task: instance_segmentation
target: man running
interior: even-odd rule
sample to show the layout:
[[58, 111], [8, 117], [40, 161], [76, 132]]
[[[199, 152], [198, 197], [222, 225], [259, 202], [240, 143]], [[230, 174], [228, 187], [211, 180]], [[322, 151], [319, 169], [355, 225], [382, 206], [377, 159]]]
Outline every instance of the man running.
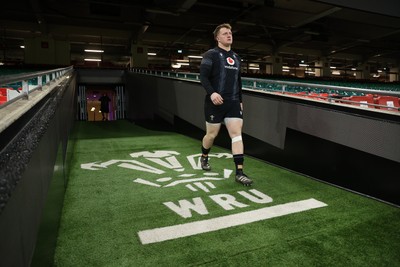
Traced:
[[206, 123], [206, 133], [202, 141], [202, 147], [201, 166], [203, 170], [211, 171], [211, 167], [208, 161], [208, 155], [221, 127], [221, 123], [224, 122], [232, 142], [232, 153], [236, 171], [236, 176], [235, 180], [243, 185], [248, 186], [252, 184], [252, 180], [243, 173], [244, 149], [242, 138], [242, 132], [243, 120], [242, 113], [243, 107], [242, 102], [241, 63], [241, 58], [230, 49], [233, 42], [233, 38], [230, 25], [226, 23], [217, 26], [213, 33], [218, 46], [209, 50], [204, 54], [200, 67], [200, 80], [207, 93], [205, 100], [204, 108]]

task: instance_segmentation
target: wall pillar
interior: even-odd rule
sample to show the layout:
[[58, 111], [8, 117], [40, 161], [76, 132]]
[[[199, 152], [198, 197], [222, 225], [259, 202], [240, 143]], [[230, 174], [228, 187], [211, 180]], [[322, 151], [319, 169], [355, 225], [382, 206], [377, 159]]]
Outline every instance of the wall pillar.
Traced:
[[277, 55], [274, 55], [271, 57], [272, 61], [271, 70], [271, 74], [276, 75], [282, 75], [282, 57]]
[[265, 74], [269, 73], [267, 71], [266, 63], [259, 63], [259, 69], [261, 74]]
[[137, 44], [132, 44], [131, 47], [131, 54], [130, 67], [135, 68], [147, 68], [148, 66], [148, 56], [147, 54], [148, 50], [147, 46], [145, 46]]
[[364, 63], [357, 67], [358, 72], [357, 70], [356, 75], [356, 79], [370, 79], [370, 66], [368, 64]]
[[315, 68], [315, 76], [318, 77], [331, 77], [331, 74], [330, 63], [326, 58], [322, 58], [324, 59], [321, 59], [315, 63], [315, 66], [319, 68]]
[[399, 67], [395, 68], [393, 68], [390, 70], [389, 77], [389, 81], [392, 82], [399, 81]]
[[25, 64], [34, 64], [55, 65], [59, 65], [66, 66], [70, 65], [70, 45], [68, 41], [54, 40], [52, 37], [44, 36], [42, 37], [29, 38], [25, 39], [25, 56], [24, 60]]

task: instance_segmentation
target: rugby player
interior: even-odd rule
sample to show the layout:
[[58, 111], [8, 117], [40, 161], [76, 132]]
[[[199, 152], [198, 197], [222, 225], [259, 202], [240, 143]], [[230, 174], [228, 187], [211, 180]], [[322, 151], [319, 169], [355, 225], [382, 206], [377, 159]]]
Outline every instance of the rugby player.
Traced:
[[241, 60], [239, 56], [231, 50], [233, 38], [230, 24], [225, 23], [216, 27], [213, 33], [217, 43], [216, 47], [207, 51], [203, 56], [200, 67], [200, 80], [207, 93], [205, 99], [204, 109], [206, 124], [206, 133], [202, 140], [202, 155], [200, 160], [202, 169], [208, 171], [212, 169], [208, 159], [208, 155], [221, 127], [221, 123], [224, 122], [232, 142], [231, 148], [236, 170], [235, 180], [240, 183], [246, 186], [251, 185], [253, 181], [243, 172], [244, 152], [244, 147], [242, 137], [243, 115], [241, 72]]

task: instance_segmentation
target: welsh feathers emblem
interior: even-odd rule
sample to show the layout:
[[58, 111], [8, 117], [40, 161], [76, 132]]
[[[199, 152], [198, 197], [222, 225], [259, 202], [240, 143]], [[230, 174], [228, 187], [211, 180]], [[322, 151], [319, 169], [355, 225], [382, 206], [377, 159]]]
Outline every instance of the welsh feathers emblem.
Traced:
[[[97, 171], [106, 169], [110, 166], [115, 165], [119, 167], [135, 171], [138, 176], [133, 182], [147, 186], [162, 188], [182, 185], [192, 191], [198, 191], [198, 189], [208, 192], [216, 187], [214, 183], [219, 181], [228, 179], [233, 171], [225, 168], [222, 173], [212, 172], [204, 172], [199, 175], [198, 171], [201, 171], [200, 162], [200, 158], [201, 154], [188, 155], [184, 160], [189, 163], [190, 168], [185, 170], [180, 161], [183, 159], [179, 157], [180, 153], [175, 151], [167, 151], [159, 150], [154, 152], [146, 151], [131, 153], [130, 155], [132, 159], [125, 159], [123, 160], [113, 159], [103, 162], [93, 162], [81, 164], [81, 168], [86, 170]], [[232, 155], [227, 153], [217, 153], [213, 154], [209, 154], [209, 158], [232, 158]], [[151, 174], [155, 177], [151, 181], [140, 176], [144, 173]]]

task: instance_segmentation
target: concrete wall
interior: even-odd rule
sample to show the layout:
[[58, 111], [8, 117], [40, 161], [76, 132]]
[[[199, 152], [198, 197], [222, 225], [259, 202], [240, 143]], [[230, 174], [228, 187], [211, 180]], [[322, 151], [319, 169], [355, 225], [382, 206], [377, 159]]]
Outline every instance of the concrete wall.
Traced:
[[[76, 76], [72, 77], [64, 83], [34, 107], [22, 118], [23, 122], [17, 121], [3, 132], [1, 137], [11, 142], [0, 152], [0, 161], [2, 165], [1, 178], [1, 192], [2, 208], [0, 212], [0, 266], [48, 266], [52, 264], [55, 245], [66, 183], [66, 178], [68, 137], [74, 121]], [[37, 243], [40, 225], [45, 225], [46, 237]], [[42, 250], [38, 252], [43, 254], [33, 262], [32, 261], [35, 249], [38, 243]]]
[[[400, 144], [397, 137], [400, 136], [400, 115], [379, 114], [365, 109], [356, 109], [351, 107], [335, 106], [325, 103], [317, 103], [310, 101], [302, 101], [281, 96], [275, 96], [254, 92], [248, 92], [243, 95], [244, 111], [244, 133], [281, 149], [285, 148], [286, 129], [292, 129], [359, 150], [400, 163]], [[142, 119], [149, 118], [155, 114], [171, 122], [175, 116], [187, 121], [203, 130], [204, 128], [203, 102], [205, 94], [204, 90], [199, 83], [182, 81], [138, 74], [128, 74], [127, 83], [127, 92], [133, 105], [128, 111], [131, 119]]]

